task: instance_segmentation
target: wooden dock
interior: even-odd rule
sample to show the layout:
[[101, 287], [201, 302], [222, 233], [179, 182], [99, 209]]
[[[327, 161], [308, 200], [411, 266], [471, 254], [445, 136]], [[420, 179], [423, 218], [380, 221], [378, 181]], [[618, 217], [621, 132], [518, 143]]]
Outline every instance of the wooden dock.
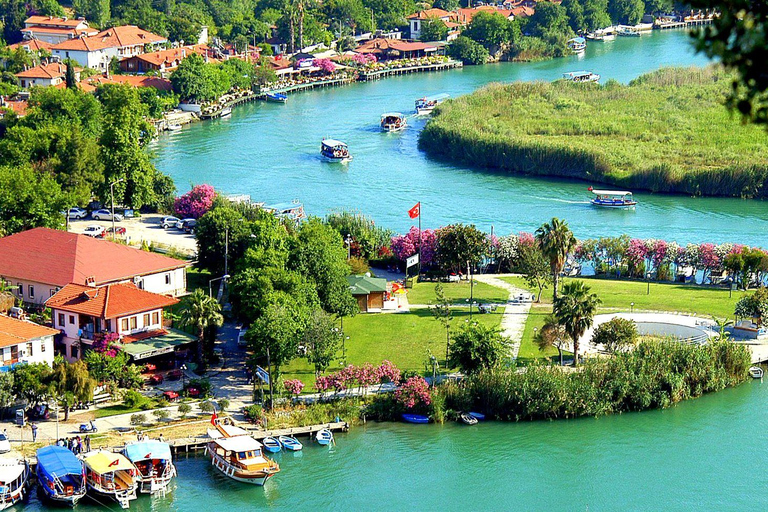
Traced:
[[333, 87], [351, 84], [355, 79], [348, 77], [343, 77], [341, 78], [337, 78], [300, 83], [288, 86], [269, 88], [262, 88], [259, 97], [261, 99], [266, 99], [266, 93], [275, 93], [286, 94], [292, 92], [296, 92], [310, 89], [326, 87]]
[[712, 23], [712, 18], [701, 18], [699, 19], [692, 19], [681, 21], [672, 21], [657, 23], [653, 24], [653, 29], [658, 30], [672, 29], [685, 28], [704, 25]]
[[377, 71], [359, 72], [358, 81], [366, 81], [377, 80], [388, 76], [422, 72], [427, 72], [440, 71], [463, 67], [463, 62], [453, 60], [449, 60], [441, 63], [392, 68]]

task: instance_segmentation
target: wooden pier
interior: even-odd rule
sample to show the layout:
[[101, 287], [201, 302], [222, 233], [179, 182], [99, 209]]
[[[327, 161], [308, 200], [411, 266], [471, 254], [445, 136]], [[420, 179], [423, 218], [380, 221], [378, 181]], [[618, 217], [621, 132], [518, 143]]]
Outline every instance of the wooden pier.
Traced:
[[305, 90], [324, 87], [333, 87], [351, 84], [355, 79], [348, 77], [343, 77], [341, 78], [337, 78], [299, 83], [293, 85], [269, 88], [262, 88], [259, 95], [259, 99], [266, 99], [266, 93], [278, 93], [283, 94]]
[[385, 69], [376, 71], [360, 72], [358, 78], [359, 81], [366, 81], [377, 80], [388, 76], [422, 72], [440, 71], [462, 67], [463, 63], [459, 61], [450, 60], [445, 62], [436, 64], [430, 64], [401, 67]]
[[672, 29], [685, 28], [704, 25], [712, 23], [712, 18], [698, 18], [696, 19], [692, 19], [681, 21], [672, 21], [657, 23], [653, 24], [653, 29], [659, 30]]

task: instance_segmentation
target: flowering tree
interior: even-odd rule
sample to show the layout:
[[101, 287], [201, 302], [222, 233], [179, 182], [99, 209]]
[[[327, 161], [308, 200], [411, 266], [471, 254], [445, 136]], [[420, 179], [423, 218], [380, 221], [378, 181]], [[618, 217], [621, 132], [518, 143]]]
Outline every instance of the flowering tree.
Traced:
[[105, 334], [98, 339], [95, 339], [92, 346], [92, 350], [111, 358], [116, 357], [119, 351], [119, 347], [115, 344], [120, 338], [119, 334], [110, 332]]
[[[419, 245], [419, 229], [413, 226], [406, 235], [398, 235], [391, 238], [391, 248], [393, 253], [399, 260], [404, 261], [417, 252]], [[437, 242], [434, 230], [422, 230], [421, 235], [421, 261], [422, 265], [427, 266], [434, 262]]]
[[334, 62], [326, 58], [314, 59], [314, 65], [318, 67], [323, 71], [328, 74], [335, 72], [336, 66]]
[[409, 410], [422, 410], [429, 406], [432, 402], [428, 383], [423, 377], [416, 376], [410, 378], [399, 388], [395, 391], [395, 398], [397, 402]]
[[294, 396], [298, 396], [302, 391], [304, 387], [304, 383], [300, 380], [296, 379], [289, 379], [284, 381], [284, 386], [286, 390]]
[[513, 267], [519, 252], [519, 237], [514, 234], [510, 234], [510, 235], [502, 237], [498, 240], [498, 246], [496, 252], [497, 262], [500, 268], [509, 269]]
[[177, 198], [174, 205], [174, 210], [179, 217], [186, 218], [201, 218], [212, 207], [216, 194], [214, 189], [211, 185], [204, 184], [193, 187], [188, 193]]

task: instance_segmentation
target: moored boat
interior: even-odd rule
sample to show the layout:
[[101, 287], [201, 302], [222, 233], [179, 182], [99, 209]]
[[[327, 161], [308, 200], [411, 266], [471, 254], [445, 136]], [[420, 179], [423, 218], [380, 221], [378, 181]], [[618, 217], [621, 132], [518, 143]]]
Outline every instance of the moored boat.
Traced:
[[328, 429], [322, 429], [316, 433], [316, 441], [322, 446], [326, 446], [334, 441], [334, 437], [332, 432]]
[[127, 444], [123, 451], [124, 455], [133, 463], [137, 470], [138, 492], [152, 494], [156, 493], [165, 494], [172, 478], [176, 475], [176, 469], [172, 461], [170, 446], [165, 442], [151, 440]]
[[262, 444], [252, 438], [244, 429], [229, 425], [216, 425], [216, 429], [209, 429], [208, 434], [211, 440], [206, 447], [206, 454], [211, 458], [211, 462], [214, 467], [226, 476], [239, 482], [263, 486], [269, 478], [280, 471], [279, 465], [262, 454]]
[[303, 447], [302, 443], [298, 441], [295, 437], [287, 436], [279, 436], [278, 440], [284, 449], [291, 451], [302, 451]]
[[601, 207], [619, 209], [634, 209], [637, 204], [633, 197], [632, 192], [626, 191], [596, 190], [589, 186], [589, 191], [593, 193], [596, 196], [590, 201], [592, 205]]
[[583, 53], [585, 50], [587, 45], [586, 43], [586, 39], [582, 37], [577, 37], [570, 39], [567, 43], [568, 48], [574, 53], [578, 54], [579, 53]]
[[419, 424], [425, 424], [429, 423], [429, 417], [427, 416], [415, 414], [401, 414], [402, 420], [408, 423]]
[[750, 376], [755, 379], [762, 379], [764, 374], [764, 372], [762, 368], [758, 366], [753, 366], [749, 368], [749, 370]]
[[97, 497], [105, 497], [115, 500], [123, 509], [127, 509], [131, 501], [137, 498], [137, 471], [135, 467], [124, 455], [105, 450], [98, 450], [87, 453], [81, 456], [85, 466], [88, 493]]
[[461, 422], [467, 425], [475, 425], [478, 423], [478, 419], [471, 415], [466, 413], [462, 413], [460, 416]]
[[177, 131], [182, 129], [182, 126], [179, 124], [174, 124], [168, 124], [167, 126], [167, 130], [172, 131]]
[[29, 485], [30, 468], [26, 460], [16, 457], [9, 457], [5, 458], [0, 458], [0, 510], [6, 510], [23, 500], [27, 492]]
[[265, 96], [267, 101], [272, 102], [282, 103], [286, 103], [287, 101], [287, 95], [279, 93], [266, 93]]
[[348, 147], [346, 144], [340, 141], [332, 139], [324, 139], [321, 144], [321, 155], [326, 161], [340, 163], [345, 163], [353, 159], [349, 152]]
[[420, 98], [415, 103], [415, 110], [417, 115], [423, 115], [430, 114], [438, 105], [450, 97], [444, 93], [433, 96]]
[[404, 114], [398, 112], [382, 113], [380, 125], [383, 131], [390, 132], [397, 132], [407, 128], [407, 120]]
[[473, 417], [479, 421], [484, 421], [486, 417], [485, 416], [484, 414], [476, 412], [471, 412], [471, 410], [468, 414]]
[[563, 73], [562, 79], [567, 81], [579, 83], [584, 82], [596, 82], [600, 80], [600, 75], [587, 71], [575, 71]]
[[85, 496], [87, 490], [84, 465], [81, 460], [76, 457], [71, 451], [62, 446], [53, 445], [38, 449], [36, 453], [37, 462], [36, 471], [39, 492], [45, 498], [53, 503], [71, 506], [75, 506], [79, 500]]
[[277, 453], [281, 451], [281, 445], [279, 441], [273, 437], [267, 437], [262, 440], [263, 446], [265, 450], [271, 453]]
[[220, 117], [226, 117], [230, 116], [232, 112], [232, 108], [228, 106], [223, 109], [220, 114]]

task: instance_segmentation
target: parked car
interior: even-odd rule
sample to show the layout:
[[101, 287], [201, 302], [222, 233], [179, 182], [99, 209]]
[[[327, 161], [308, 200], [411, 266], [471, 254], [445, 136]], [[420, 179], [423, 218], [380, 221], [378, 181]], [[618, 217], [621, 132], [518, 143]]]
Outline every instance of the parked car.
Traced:
[[0, 454], [5, 453], [7, 453], [11, 451], [11, 447], [10, 442], [8, 438], [4, 433], [0, 432]]
[[[110, 210], [106, 209], [101, 209], [91, 212], [91, 218], [95, 220], [112, 220], [112, 215]], [[124, 217], [120, 214], [116, 213], [114, 216], [114, 221], [122, 221]]]
[[176, 369], [168, 372], [167, 377], [168, 380], [178, 380], [182, 378], [182, 370], [178, 369]]
[[173, 402], [179, 399], [179, 393], [175, 391], [165, 391], [162, 395], [164, 399], [168, 400], [169, 402]]
[[179, 218], [172, 216], [167, 216], [162, 219], [161, 224], [164, 229], [168, 229], [170, 227], [175, 227], [180, 220]]
[[[115, 235], [125, 235], [127, 231], [125, 227], [120, 227], [118, 226], [114, 228]], [[112, 227], [107, 228], [107, 233], [112, 233], [113, 229]]]
[[197, 221], [195, 219], [191, 219], [184, 223], [184, 231], [187, 233], [194, 233], [196, 226]]
[[201, 393], [199, 388], [193, 387], [187, 387], [186, 391], [189, 397], [195, 398], [199, 397]]
[[102, 226], [96, 225], [90, 225], [85, 228], [84, 235], [89, 236], [96, 238], [103, 238], [105, 234], [105, 230]]
[[181, 231], [184, 231], [187, 224], [187, 223], [194, 222], [196, 223], [196, 220], [191, 218], [184, 218], [186, 219], [179, 220], [176, 224], [176, 228]]
[[79, 208], [71, 208], [67, 211], [67, 215], [69, 219], [83, 219], [87, 217], [88, 213], [85, 209]]
[[158, 385], [163, 383], [164, 379], [162, 374], [158, 373], [157, 374], [153, 374], [149, 379], [149, 383], [152, 385]]

